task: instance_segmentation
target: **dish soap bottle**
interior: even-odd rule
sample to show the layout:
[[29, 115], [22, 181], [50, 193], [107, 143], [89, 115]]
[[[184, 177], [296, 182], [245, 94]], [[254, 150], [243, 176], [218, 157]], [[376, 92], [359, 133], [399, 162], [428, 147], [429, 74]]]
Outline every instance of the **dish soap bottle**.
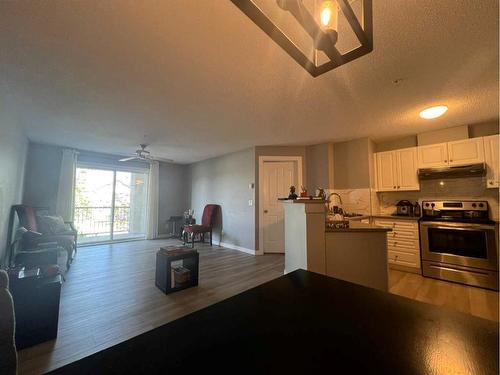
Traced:
[[414, 216], [416, 217], [420, 217], [421, 215], [421, 210], [420, 206], [418, 202], [416, 202], [414, 206], [413, 213]]

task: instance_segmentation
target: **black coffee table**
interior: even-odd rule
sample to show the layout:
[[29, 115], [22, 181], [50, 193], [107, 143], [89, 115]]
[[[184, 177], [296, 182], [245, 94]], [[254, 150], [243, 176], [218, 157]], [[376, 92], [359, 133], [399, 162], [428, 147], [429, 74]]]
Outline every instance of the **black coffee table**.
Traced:
[[178, 373], [269, 373], [388, 374], [498, 374], [498, 323], [482, 319], [305, 271], [299, 270], [230, 298], [61, 368], [55, 373], [156, 373], [174, 370]]

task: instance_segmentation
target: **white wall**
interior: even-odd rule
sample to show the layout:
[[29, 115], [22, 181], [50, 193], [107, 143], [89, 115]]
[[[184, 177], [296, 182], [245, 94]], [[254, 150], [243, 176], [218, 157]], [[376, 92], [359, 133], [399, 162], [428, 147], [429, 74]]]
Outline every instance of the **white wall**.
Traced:
[[23, 187], [24, 174], [28, 142], [18, 124], [13, 117], [10, 117], [4, 109], [0, 107], [0, 264], [4, 265], [7, 246], [7, 233], [10, 210], [12, 205], [21, 203]]

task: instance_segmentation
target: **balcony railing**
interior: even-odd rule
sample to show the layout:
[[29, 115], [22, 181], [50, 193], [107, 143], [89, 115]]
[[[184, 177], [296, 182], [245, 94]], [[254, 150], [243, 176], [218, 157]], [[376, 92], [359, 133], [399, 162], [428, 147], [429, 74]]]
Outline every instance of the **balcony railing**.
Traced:
[[131, 211], [129, 206], [114, 206], [114, 219], [113, 216], [113, 207], [107, 206], [96, 206], [92, 207], [88, 206], [80, 206], [75, 208], [74, 219], [74, 223], [78, 231], [80, 237], [86, 238], [95, 237], [110, 236], [112, 231], [114, 235], [119, 234], [127, 234], [131, 232]]

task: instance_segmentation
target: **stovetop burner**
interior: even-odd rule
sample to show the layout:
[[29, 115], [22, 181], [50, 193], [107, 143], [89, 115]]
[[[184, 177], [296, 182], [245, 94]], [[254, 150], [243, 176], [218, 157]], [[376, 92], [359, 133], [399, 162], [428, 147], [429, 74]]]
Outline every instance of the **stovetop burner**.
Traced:
[[487, 201], [467, 201], [448, 200], [444, 201], [423, 201], [422, 204], [423, 213], [420, 221], [433, 221], [467, 223], [490, 224], [495, 223], [489, 218], [488, 211], [488, 205]]

